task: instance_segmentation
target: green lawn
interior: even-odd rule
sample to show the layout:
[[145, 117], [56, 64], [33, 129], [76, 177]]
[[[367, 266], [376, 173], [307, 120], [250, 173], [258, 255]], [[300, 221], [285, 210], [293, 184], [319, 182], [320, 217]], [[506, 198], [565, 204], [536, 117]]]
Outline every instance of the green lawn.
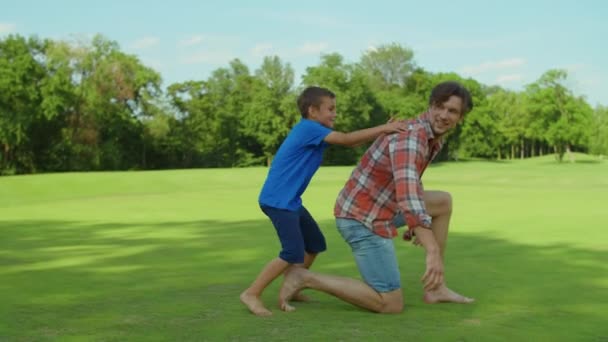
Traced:
[[[284, 313], [275, 308], [279, 282], [270, 286], [263, 298], [275, 315], [262, 319], [249, 314], [237, 299], [239, 294], [254, 279], [261, 267], [278, 253], [279, 245], [271, 224], [257, 207], [257, 195], [267, 170], [263, 168], [97, 173], [75, 173], [0, 177], [0, 341], [266, 341], [270, 340], [351, 341], [608, 341], [608, 162], [579, 155], [579, 162], [556, 164], [551, 157], [509, 162], [488, 162], [476, 161], [438, 164], [426, 170], [425, 188], [451, 191], [455, 205], [446, 263], [448, 286], [478, 300], [474, 305], [424, 305], [419, 279], [424, 269], [424, 251], [396, 239], [407, 309], [400, 315], [371, 314], [324, 294], [308, 291], [316, 302], [297, 304], [297, 312]], [[322, 226], [330, 249], [319, 258], [313, 270], [345, 276], [359, 277], [348, 247], [335, 230], [332, 213], [334, 199], [353, 167], [324, 167], [319, 170], [305, 195], [305, 204]]]

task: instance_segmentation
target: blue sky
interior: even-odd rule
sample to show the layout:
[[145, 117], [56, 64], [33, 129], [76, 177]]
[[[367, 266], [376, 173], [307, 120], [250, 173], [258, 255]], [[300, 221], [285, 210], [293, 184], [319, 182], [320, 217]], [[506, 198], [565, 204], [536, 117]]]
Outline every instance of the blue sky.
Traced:
[[232, 58], [239, 58], [253, 71], [259, 66], [263, 56], [277, 55], [285, 62], [290, 63], [299, 76], [307, 67], [317, 65], [321, 54], [337, 52], [344, 56], [346, 62], [356, 62], [366, 50], [382, 44], [398, 43], [413, 50], [416, 64], [431, 72], [456, 72], [489, 85], [497, 84], [509, 89], [521, 90], [524, 85], [535, 81], [546, 71], [553, 68], [566, 69], [570, 75], [568, 85], [576, 94], [585, 96], [590, 104], [608, 106], [608, 3], [601, 0], [564, 1], [560, 0], [514, 0], [497, 2], [468, 0], [450, 1], [388, 1], [384, 0], [366, 1], [288, 1], [179, 0], [154, 2], [141, 0], [69, 1], [0, 0], [0, 37], [11, 33], [67, 40], [85, 39], [97, 33], [118, 42], [123, 51], [137, 55], [144, 63], [160, 72], [166, 85], [179, 81], [208, 78], [211, 72], [220, 67], [226, 67]]

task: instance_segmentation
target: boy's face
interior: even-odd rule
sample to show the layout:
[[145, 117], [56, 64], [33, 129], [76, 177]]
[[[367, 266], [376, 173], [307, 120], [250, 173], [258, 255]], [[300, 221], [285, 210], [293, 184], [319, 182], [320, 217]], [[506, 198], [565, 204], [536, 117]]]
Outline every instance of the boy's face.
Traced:
[[311, 106], [309, 108], [309, 114], [308, 119], [319, 122], [324, 126], [329, 128], [333, 128], [334, 126], [336, 115], [336, 100], [329, 97], [324, 96], [319, 107]]
[[431, 125], [434, 134], [438, 137], [442, 136], [455, 127], [457, 123], [461, 120], [462, 114], [462, 98], [453, 95], [446, 101], [441, 104], [436, 105], [432, 105], [430, 109]]

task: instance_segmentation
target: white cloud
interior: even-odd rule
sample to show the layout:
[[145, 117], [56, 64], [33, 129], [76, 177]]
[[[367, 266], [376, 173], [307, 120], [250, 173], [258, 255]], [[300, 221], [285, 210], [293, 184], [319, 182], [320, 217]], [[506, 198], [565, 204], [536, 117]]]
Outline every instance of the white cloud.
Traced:
[[158, 71], [158, 69], [163, 69], [164, 65], [160, 60], [152, 58], [146, 57], [141, 57], [141, 62], [142, 60], [143, 64], [154, 69]]
[[262, 57], [267, 56], [272, 54], [273, 49], [273, 45], [269, 43], [262, 43], [255, 45], [251, 50], [251, 54], [256, 57]]
[[16, 31], [16, 25], [11, 23], [0, 23], [0, 34], [8, 34]]
[[183, 64], [220, 64], [227, 63], [237, 57], [232, 53], [224, 51], [219, 51], [199, 51], [182, 57], [178, 60]]
[[426, 41], [416, 45], [415, 50], [428, 52], [445, 51], [462, 50], [485, 49], [491, 49], [506, 43], [509, 41], [504, 38], [495, 38], [493, 39], [482, 40], [468, 39], [460, 39], [438, 40], [433, 40], [426, 42]]
[[495, 83], [502, 84], [513, 82], [518, 82], [523, 80], [524, 79], [523, 75], [519, 74], [509, 74], [507, 75], [501, 75], [496, 78]]
[[144, 49], [152, 47], [157, 45], [160, 43], [160, 39], [156, 37], [144, 37], [134, 42], [131, 46], [132, 48], [137, 49]]
[[519, 67], [524, 65], [527, 62], [521, 58], [512, 58], [498, 61], [491, 61], [482, 63], [478, 65], [469, 66], [465, 66], [460, 68], [460, 72], [464, 74], [471, 75], [478, 75], [489, 71], [493, 71]]
[[318, 42], [316, 43], [306, 43], [301, 46], [297, 49], [298, 52], [302, 54], [316, 54], [320, 53], [328, 48], [328, 44], [324, 42]]
[[198, 45], [203, 42], [204, 38], [202, 35], [196, 35], [189, 37], [178, 42], [178, 45], [181, 46], [185, 47], [186, 46], [193, 46]]

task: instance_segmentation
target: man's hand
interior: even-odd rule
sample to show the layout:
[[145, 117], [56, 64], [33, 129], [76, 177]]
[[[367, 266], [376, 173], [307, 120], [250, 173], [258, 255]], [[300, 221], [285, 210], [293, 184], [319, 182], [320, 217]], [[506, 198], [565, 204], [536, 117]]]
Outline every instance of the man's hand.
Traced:
[[421, 279], [425, 291], [429, 291], [437, 289], [444, 281], [444, 267], [442, 259], [439, 252], [427, 252], [426, 259], [426, 270], [424, 274]]
[[416, 237], [415, 243], [421, 244], [426, 249], [426, 270], [421, 279], [425, 291], [430, 291], [435, 289], [444, 283], [444, 266], [440, 250], [433, 233], [430, 229], [422, 227], [415, 227], [413, 230]]

